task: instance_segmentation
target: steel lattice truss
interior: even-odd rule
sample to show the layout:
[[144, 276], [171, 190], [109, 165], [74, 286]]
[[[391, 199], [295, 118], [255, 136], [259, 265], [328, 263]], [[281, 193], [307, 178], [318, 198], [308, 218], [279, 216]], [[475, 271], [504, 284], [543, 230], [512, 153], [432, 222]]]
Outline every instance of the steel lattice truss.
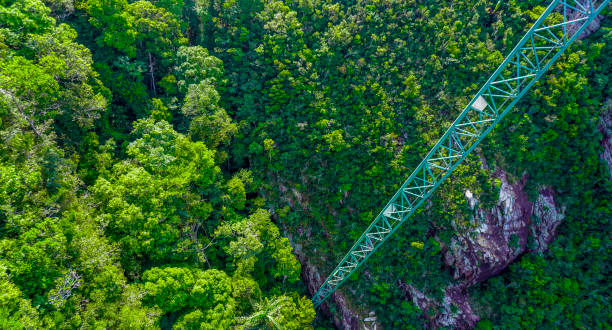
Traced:
[[548, 7], [465, 108], [454, 122], [391, 199], [349, 251], [313, 297], [313, 303], [316, 308], [324, 301], [383, 244], [421, 205], [496, 125], [504, 116], [556, 60], [561, 54], [608, 4], [610, 0], [605, 0], [597, 4], [590, 0], [571, 1], [554, 0]]

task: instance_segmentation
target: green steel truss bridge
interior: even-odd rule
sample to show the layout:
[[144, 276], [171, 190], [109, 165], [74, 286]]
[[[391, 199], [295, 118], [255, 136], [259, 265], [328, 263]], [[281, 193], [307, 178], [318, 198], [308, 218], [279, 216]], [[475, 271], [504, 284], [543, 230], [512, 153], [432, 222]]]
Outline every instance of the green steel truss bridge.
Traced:
[[453, 123], [390, 200], [344, 257], [312, 298], [313, 303], [316, 309], [389, 238], [432, 194], [453, 171], [473, 150], [559, 57], [565, 50], [608, 4], [610, 0], [597, 1], [589, 0], [553, 0], [543, 13], [472, 99]]

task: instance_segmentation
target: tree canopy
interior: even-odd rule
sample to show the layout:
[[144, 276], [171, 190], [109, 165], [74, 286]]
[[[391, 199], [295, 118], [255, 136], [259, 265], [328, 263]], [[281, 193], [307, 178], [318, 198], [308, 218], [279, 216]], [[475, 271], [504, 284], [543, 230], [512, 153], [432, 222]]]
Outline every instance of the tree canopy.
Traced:
[[[65, 328], [288, 329], [329, 328], [341, 315], [332, 303], [317, 318], [302, 278], [302, 259], [324, 278], [400, 185], [397, 177], [406, 177], [541, 12], [547, 1], [287, 0], [0, 0], [0, 328]], [[426, 327], [427, 312], [419, 310], [396, 283], [408, 283], [436, 301], [443, 300], [444, 288], [457, 282], [442, 255], [456, 236], [473, 229], [474, 214], [463, 193], [468, 188], [479, 200], [478, 207], [491, 208], [500, 192], [495, 174], [504, 170], [512, 183], [524, 178], [532, 202], [542, 187], [549, 187], [566, 213], [548, 252], [527, 253], [504, 272], [469, 289], [481, 328], [602, 328], [610, 324], [609, 281], [612, 185], [608, 168], [601, 158], [602, 118], [609, 109], [612, 35], [609, 18], [589, 37], [574, 44], [432, 198], [424, 210], [367, 263], [365, 270], [351, 277], [342, 293], [346, 304], [363, 315], [375, 311], [378, 325], [388, 329]]]

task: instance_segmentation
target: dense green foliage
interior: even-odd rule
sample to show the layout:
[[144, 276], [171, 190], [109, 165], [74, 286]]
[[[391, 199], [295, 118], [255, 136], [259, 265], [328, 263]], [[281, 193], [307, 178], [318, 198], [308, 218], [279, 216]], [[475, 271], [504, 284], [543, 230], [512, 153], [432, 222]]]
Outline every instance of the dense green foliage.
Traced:
[[[315, 314], [300, 278], [301, 268], [286, 237], [326, 275], [409, 173], [533, 21], [546, 1], [283, 0], [0, 0], [0, 328], [278, 328], [299, 329], [312, 327]], [[503, 273], [471, 289], [474, 307], [483, 320], [478, 327], [602, 327], [610, 323], [610, 237], [612, 210], [612, 184], [600, 157], [598, 121], [611, 88], [612, 29], [606, 20], [596, 35], [575, 44], [481, 146], [438, 191], [428, 207], [347, 283], [345, 293], [356, 310], [374, 310], [383, 328], [423, 327], [422, 313], [394, 283], [407, 281], [436, 300], [444, 294], [440, 289], [452, 282], [452, 272], [442, 267], [441, 249], [460, 230], [466, 230], [473, 215], [462, 192], [468, 187], [486, 208], [495, 202], [497, 190], [491, 172], [502, 168], [516, 178], [528, 176], [528, 190], [534, 194], [543, 185], [551, 187], [568, 211], [549, 252], [524, 256]], [[316, 325], [330, 325], [321, 317]]]
[[315, 313], [299, 282], [300, 265], [264, 207], [265, 201], [257, 196], [252, 173], [246, 169], [220, 168], [228, 156], [225, 150], [238, 127], [221, 106], [218, 88], [224, 77], [223, 62], [199, 46], [187, 46], [186, 27], [180, 15], [184, 4], [116, 1], [44, 2], [36, 0], [0, 2], [0, 137], [0, 328], [154, 328], [158, 327], [205, 328], [253, 327], [264, 321], [299, 330], [311, 325]]

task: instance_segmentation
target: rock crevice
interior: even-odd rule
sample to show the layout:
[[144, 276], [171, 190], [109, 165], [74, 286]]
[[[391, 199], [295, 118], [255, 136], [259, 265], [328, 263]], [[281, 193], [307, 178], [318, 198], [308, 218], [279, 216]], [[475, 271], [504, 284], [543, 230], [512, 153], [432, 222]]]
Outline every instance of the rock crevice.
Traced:
[[[325, 303], [321, 305], [321, 310], [330, 317], [333, 317], [333, 322], [336, 327], [340, 329], [359, 329], [360, 320], [364, 320], [366, 318], [351, 309], [347, 300], [340, 292], [335, 292], [329, 299], [333, 300], [338, 308], [338, 312], [337, 315], [333, 315], [327, 308]], [[321, 276], [316, 266], [311, 263], [303, 252], [300, 244], [296, 244], [293, 240], [291, 235], [287, 235], [292, 246], [294, 253], [300, 262], [302, 267], [302, 278], [311, 294], [314, 294], [324, 282], [325, 278]]]
[[[468, 285], [473, 285], [499, 273], [518, 257], [522, 254], [531, 250], [544, 251], [552, 240], [555, 230], [563, 218], [564, 208], [557, 207], [552, 189], [548, 187], [541, 188], [535, 202], [530, 202], [525, 190], [526, 176], [514, 184], [508, 182], [507, 173], [498, 170], [496, 176], [501, 182], [498, 202], [496, 206], [487, 210], [477, 207], [477, 202], [470, 192], [466, 191], [468, 202], [474, 210], [474, 215], [472, 221], [472, 227], [467, 230], [454, 225], [457, 234], [443, 254], [445, 263], [455, 269], [454, 278], [463, 280]], [[535, 246], [528, 247], [530, 234], [535, 242]]]

